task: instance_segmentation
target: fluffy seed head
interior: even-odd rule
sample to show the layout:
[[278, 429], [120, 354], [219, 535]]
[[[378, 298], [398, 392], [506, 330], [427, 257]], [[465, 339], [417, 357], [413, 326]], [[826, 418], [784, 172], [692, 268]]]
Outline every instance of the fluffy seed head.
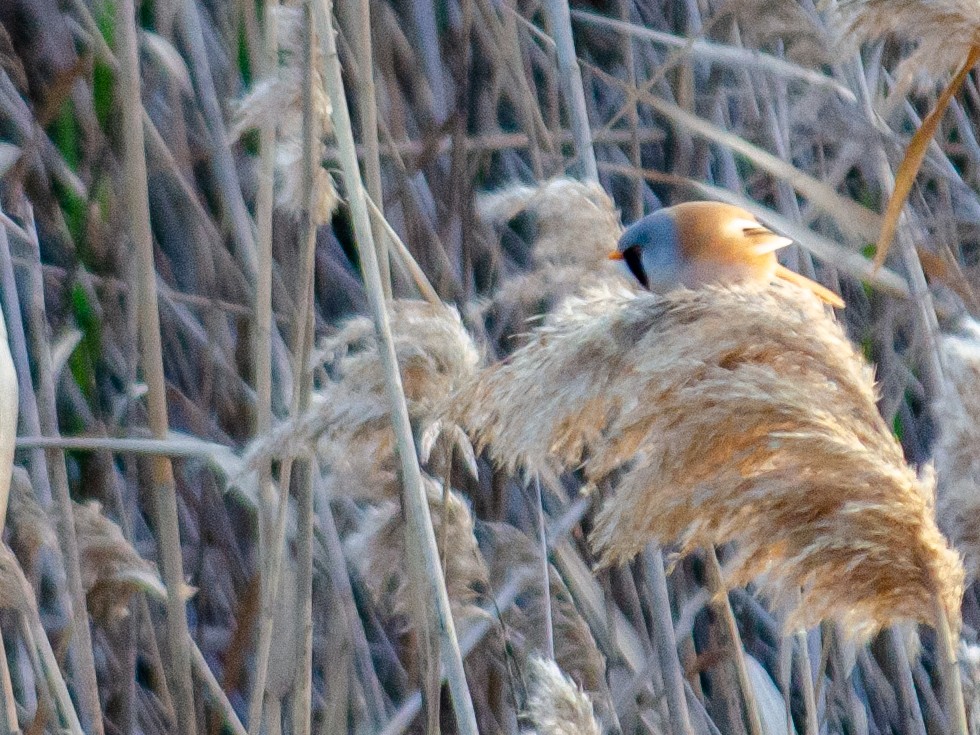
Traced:
[[595, 718], [592, 704], [587, 695], [569, 678], [565, 676], [554, 661], [534, 657], [529, 661], [531, 687], [524, 716], [531, 722], [537, 735], [601, 735], [602, 730]]
[[965, 335], [946, 335], [941, 342], [945, 369], [943, 391], [938, 398], [934, 413], [938, 424], [939, 434], [935, 449], [935, 464], [938, 483], [937, 515], [940, 526], [963, 555], [967, 573], [974, 579], [980, 570], [980, 456], [976, 453], [980, 442], [980, 324], [970, 322]]
[[505, 363], [488, 368], [458, 395], [451, 414], [504, 466], [544, 469], [582, 467], [587, 480], [597, 483], [618, 474], [618, 489], [599, 513], [591, 540], [606, 564], [630, 559], [650, 541], [679, 544], [681, 551], [712, 543], [738, 542], [740, 553], [730, 567], [730, 581], [738, 585], [758, 576], [788, 608], [793, 589], [803, 588], [803, 601], [787, 624], [809, 626], [825, 618], [836, 618], [857, 635], [906, 617], [930, 623], [930, 599], [938, 594], [954, 620], [958, 620], [964, 570], [935, 526], [931, 486], [906, 464], [900, 447], [876, 409], [872, 371], [812, 295], [786, 283], [763, 290], [742, 287], [677, 290], [665, 295], [636, 294], [611, 285], [580, 299], [570, 299]]
[[933, 76], [951, 71], [962, 65], [971, 47], [980, 43], [980, 2], [976, 0], [851, 0], [839, 5], [847, 31], [860, 42], [890, 36], [917, 41], [917, 50], [903, 62], [897, 75], [901, 78], [907, 78], [917, 71], [923, 71]]

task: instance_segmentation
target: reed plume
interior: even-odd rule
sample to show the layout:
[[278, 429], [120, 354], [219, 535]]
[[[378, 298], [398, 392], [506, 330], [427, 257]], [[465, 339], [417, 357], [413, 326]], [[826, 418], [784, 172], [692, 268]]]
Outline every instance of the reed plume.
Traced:
[[554, 661], [535, 657], [530, 660], [531, 687], [524, 714], [537, 735], [601, 735], [602, 730], [595, 718], [591, 701], [581, 688], [565, 675]]
[[[119, 526], [103, 514], [99, 503], [93, 501], [83, 504], [73, 503], [74, 522], [79, 546], [79, 556], [82, 584], [88, 606], [93, 618], [107, 621], [125, 616], [130, 596], [137, 591], [143, 591], [159, 599], [165, 599], [167, 592], [155, 565], [142, 557], [124, 536]], [[194, 589], [185, 585], [182, 595], [190, 596]]]
[[593, 282], [603, 274], [611, 275], [616, 272], [606, 257], [615, 248], [622, 229], [614, 203], [598, 184], [581, 182], [566, 178], [555, 178], [537, 187], [516, 186], [483, 196], [478, 205], [481, 217], [499, 233], [510, 223], [520, 221], [529, 251], [529, 269], [507, 276], [496, 289], [491, 300], [478, 306], [479, 316], [490, 324], [491, 337], [503, 354], [520, 345], [518, 337], [527, 331], [529, 319], [550, 311], [563, 299], [580, 291], [584, 284]]
[[963, 556], [966, 569], [971, 578], [975, 578], [980, 570], [980, 460], [976, 452], [980, 442], [980, 324], [969, 321], [964, 335], [945, 335], [940, 343], [946, 372], [941, 394], [937, 397], [934, 414], [938, 423], [938, 437], [935, 447], [935, 464], [938, 483], [937, 514], [939, 525]]
[[[275, 172], [278, 183], [276, 202], [281, 209], [296, 215], [305, 209], [303, 189], [302, 97], [303, 85], [303, 39], [302, 8], [295, 4], [285, 4], [272, 10], [276, 15], [280, 64], [273, 76], [260, 79], [236, 105], [229, 135], [234, 142], [248, 131], [271, 125], [277, 129]], [[315, 167], [312, 218], [317, 225], [328, 224], [339, 200], [331, 174], [321, 165]], [[312, 87], [315, 134], [317, 141], [332, 133], [331, 106], [320, 72], [321, 63], [313, 63], [311, 72], [314, 76]], [[319, 45], [315, 44], [315, 53], [319, 56]]]
[[452, 415], [504, 467], [541, 469], [581, 467], [587, 481], [597, 484], [618, 475], [617, 490], [600, 511], [590, 540], [605, 565], [630, 559], [647, 543], [678, 544], [681, 554], [701, 545], [738, 542], [739, 552], [729, 565], [728, 583], [741, 584], [757, 576], [788, 609], [798, 587], [804, 591], [786, 625], [807, 626], [835, 617], [857, 634], [906, 618], [931, 622], [931, 600], [937, 594], [953, 620], [958, 620], [964, 570], [934, 524], [932, 486], [905, 463], [902, 450], [876, 409], [872, 371], [812, 295], [779, 283], [764, 291], [748, 287], [681, 289], [665, 295], [637, 294], [611, 283], [582, 298], [568, 299], [509, 361], [487, 368], [455, 398]]
[[[406, 558], [404, 521], [399, 504], [393, 500], [368, 508], [357, 529], [344, 540], [348, 555], [358, 568], [379, 609], [392, 619], [402, 620], [407, 626], [412, 617], [413, 604], [408, 589], [409, 579], [405, 569]], [[423, 474], [435, 534], [445, 563], [446, 586], [454, 616], [458, 622], [467, 617], [480, 616], [484, 614], [477, 604], [488, 583], [487, 568], [474, 537], [472, 516], [466, 501], [453, 490], [444, 501], [442, 484]]]
[[[253, 443], [246, 452], [246, 464], [254, 470], [261, 458], [315, 452], [329, 472], [328, 481], [331, 491], [357, 498], [379, 500], [399, 496], [394, 445], [383, 371], [378, 356], [373, 324], [369, 318], [358, 316], [344, 322], [333, 336], [321, 341], [313, 362], [323, 365], [320, 382], [312, 396], [310, 410]], [[425, 456], [440, 442], [452, 444], [458, 456], [475, 474], [475, 460], [471, 445], [461, 430], [443, 420], [444, 404], [455, 388], [472, 375], [480, 361], [480, 354], [453, 307], [411, 300], [396, 300], [389, 303], [392, 333], [408, 408]]]
[[847, 31], [860, 42], [891, 36], [917, 41], [917, 49], [903, 61], [899, 71], [899, 77], [907, 79], [916, 72], [924, 72], [933, 76], [945, 73], [961, 65], [973, 47], [980, 44], [980, 4], [975, 0], [849, 0], [838, 5]]

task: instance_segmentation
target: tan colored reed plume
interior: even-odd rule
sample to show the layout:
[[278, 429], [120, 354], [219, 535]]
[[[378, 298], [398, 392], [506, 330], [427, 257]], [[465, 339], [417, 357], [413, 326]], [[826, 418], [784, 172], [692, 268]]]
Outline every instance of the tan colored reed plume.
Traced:
[[602, 730], [595, 718], [592, 704], [585, 692], [564, 674], [554, 661], [535, 657], [529, 661], [531, 685], [524, 715], [532, 725], [537, 735], [601, 735]]
[[964, 570], [934, 523], [931, 486], [905, 463], [901, 448], [876, 409], [872, 371], [812, 295], [790, 285], [775, 285], [764, 291], [744, 287], [679, 290], [660, 296], [609, 285], [581, 299], [569, 299], [508, 362], [489, 367], [456, 397], [453, 416], [505, 466], [582, 468], [588, 480], [597, 484], [618, 474], [616, 491], [599, 513], [591, 540], [605, 564], [626, 561], [651, 541], [679, 545], [681, 552], [712, 543], [738, 542], [739, 553], [729, 566], [728, 582], [738, 584], [758, 576], [789, 608], [795, 589], [803, 588], [802, 601], [787, 624], [808, 626], [835, 617], [856, 633], [906, 618], [931, 622], [931, 599], [938, 594], [953, 620], [958, 620]]
[[838, 4], [847, 29], [860, 42], [890, 36], [917, 41], [917, 48], [900, 66], [899, 77], [907, 78], [919, 71], [934, 75], [948, 72], [962, 65], [971, 48], [980, 44], [980, 3], [975, 0], [852, 0]]
[[[402, 619], [407, 626], [412, 617], [413, 604], [408, 589], [409, 579], [405, 568], [406, 558], [404, 522], [398, 502], [386, 501], [368, 509], [357, 530], [344, 540], [348, 555], [357, 566], [378, 607], [393, 619]], [[446, 562], [445, 573], [447, 591], [456, 620], [485, 614], [478, 606], [481, 593], [486, 590], [488, 579], [487, 569], [473, 533], [473, 519], [466, 501], [453, 490], [444, 502], [442, 484], [423, 474], [435, 535]]]
[[[259, 457], [316, 452], [328, 471], [331, 491], [365, 499], [395, 498], [399, 495], [388, 401], [372, 323], [368, 317], [355, 317], [342, 324], [336, 334], [322, 341], [313, 361], [324, 366], [321, 380], [312, 397], [310, 411], [252, 444], [246, 453], [247, 463], [254, 468]], [[422, 441], [423, 455], [440, 442], [453, 443], [458, 457], [475, 471], [475, 461], [469, 441], [459, 429], [441, 419], [445, 402], [455, 389], [475, 372], [481, 357], [454, 307], [412, 300], [393, 300], [389, 305], [395, 348], [410, 416]]]
[[[305, 209], [303, 190], [302, 128], [303, 28], [301, 7], [290, 3], [275, 8], [280, 54], [280, 63], [274, 77], [260, 79], [237, 104], [230, 134], [231, 140], [238, 140], [246, 132], [270, 124], [277, 128], [275, 172], [278, 183], [276, 202], [283, 210], [297, 214]], [[314, 175], [313, 219], [316, 224], [328, 224], [339, 200], [331, 176], [323, 166], [317, 166]], [[331, 104], [320, 74], [321, 64], [313, 63], [313, 118], [317, 127], [314, 133], [318, 140], [331, 133]]]
[[479, 306], [480, 317], [493, 321], [502, 350], [509, 351], [521, 343], [515, 338], [529, 330], [528, 319], [550, 311], [565, 297], [578, 293], [584, 285], [593, 283], [599, 278], [613, 275], [616, 271], [606, 256], [615, 249], [622, 230], [614, 203], [599, 185], [558, 177], [537, 187], [519, 186], [484, 195], [478, 205], [482, 219], [499, 230], [520, 214], [527, 226], [530, 249], [530, 268], [526, 271], [505, 277], [489, 302]]
[[940, 526], [963, 556], [967, 572], [974, 579], [980, 571], [980, 448], [980, 325], [970, 320], [963, 335], [945, 335], [940, 343], [945, 365], [943, 392], [937, 399], [934, 414], [938, 423], [938, 437], [935, 447], [935, 464], [938, 483], [937, 515]]
[[[160, 599], [166, 599], [166, 589], [154, 564], [142, 558], [136, 550], [125, 538], [119, 526], [102, 514], [100, 503], [94, 502], [73, 505], [74, 521], [79, 547], [79, 556], [82, 584], [90, 611], [95, 619], [110, 620], [125, 615], [130, 597], [135, 592], [142, 590]], [[189, 596], [194, 590], [186, 584], [183, 594]]]

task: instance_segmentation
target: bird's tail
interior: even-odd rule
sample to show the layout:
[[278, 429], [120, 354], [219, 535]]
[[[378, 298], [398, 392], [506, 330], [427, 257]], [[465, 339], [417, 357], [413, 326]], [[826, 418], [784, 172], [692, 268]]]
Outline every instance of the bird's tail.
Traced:
[[826, 303], [836, 308], [845, 308], [845, 302], [837, 294], [816, 282], [789, 269], [781, 265], [777, 264], [775, 275], [779, 278], [811, 291], [820, 299]]

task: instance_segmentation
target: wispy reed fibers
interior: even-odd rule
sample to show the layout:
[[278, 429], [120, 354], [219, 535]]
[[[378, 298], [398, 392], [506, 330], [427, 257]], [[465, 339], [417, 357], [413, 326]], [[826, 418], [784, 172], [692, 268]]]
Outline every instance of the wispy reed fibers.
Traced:
[[489, 302], [480, 306], [481, 315], [490, 323], [491, 336], [502, 352], [508, 352], [521, 344], [515, 337], [529, 330], [528, 320], [552, 309], [564, 298], [579, 292], [584, 284], [594, 283], [599, 274], [613, 275], [615, 270], [606, 257], [615, 247], [622, 230], [615, 204], [598, 184], [580, 182], [566, 178], [555, 178], [536, 187], [516, 186], [483, 195], [478, 204], [481, 219], [502, 237], [504, 229], [509, 227], [524, 239], [528, 249], [529, 269], [505, 277]]
[[[322, 340], [312, 360], [322, 366], [320, 382], [311, 399], [309, 411], [252, 444], [247, 454], [248, 464], [255, 465], [262, 456], [276, 456], [290, 452], [300, 454], [315, 450], [329, 471], [328, 481], [333, 492], [366, 499], [394, 498], [399, 494], [390, 411], [373, 323], [368, 317], [355, 317], [342, 324], [336, 333]], [[444, 432], [446, 441], [455, 442], [457, 456], [473, 466], [473, 452], [465, 435], [441, 420], [447, 398], [476, 371], [481, 356], [453, 307], [412, 300], [395, 300], [388, 303], [395, 352], [410, 417], [418, 435], [423, 439], [423, 450], [430, 450]]]
[[698, 546], [738, 541], [738, 551], [728, 568], [728, 582], [735, 585], [757, 577], [787, 606], [799, 586], [803, 597], [786, 623], [791, 629], [835, 617], [857, 635], [905, 618], [933, 622], [932, 597], [938, 596], [951, 618], [958, 621], [963, 568], [937, 529], [932, 514], [932, 485], [906, 465], [900, 447], [876, 409], [872, 372], [836, 324], [810, 296], [791, 286], [777, 285], [763, 292], [743, 287], [675, 291], [667, 295], [637, 294], [612, 286], [567, 301], [508, 362], [489, 367], [456, 398], [452, 415], [505, 467], [580, 467], [592, 483], [620, 473], [615, 494], [600, 511], [591, 540], [605, 564], [628, 560], [649, 541], [678, 544], [682, 553]]
[[980, 445], [980, 325], [970, 320], [961, 334], [943, 336], [940, 343], [945, 369], [942, 392], [936, 399], [934, 413], [938, 426], [938, 437], [935, 447], [935, 465], [938, 483], [937, 516], [939, 524], [963, 557], [968, 576], [974, 580], [980, 572], [980, 457], [977, 450]]
[[535, 735], [601, 735], [602, 730], [595, 718], [592, 703], [582, 689], [563, 673], [554, 661], [534, 657], [529, 662], [531, 680], [529, 696], [524, 714], [534, 728]]

